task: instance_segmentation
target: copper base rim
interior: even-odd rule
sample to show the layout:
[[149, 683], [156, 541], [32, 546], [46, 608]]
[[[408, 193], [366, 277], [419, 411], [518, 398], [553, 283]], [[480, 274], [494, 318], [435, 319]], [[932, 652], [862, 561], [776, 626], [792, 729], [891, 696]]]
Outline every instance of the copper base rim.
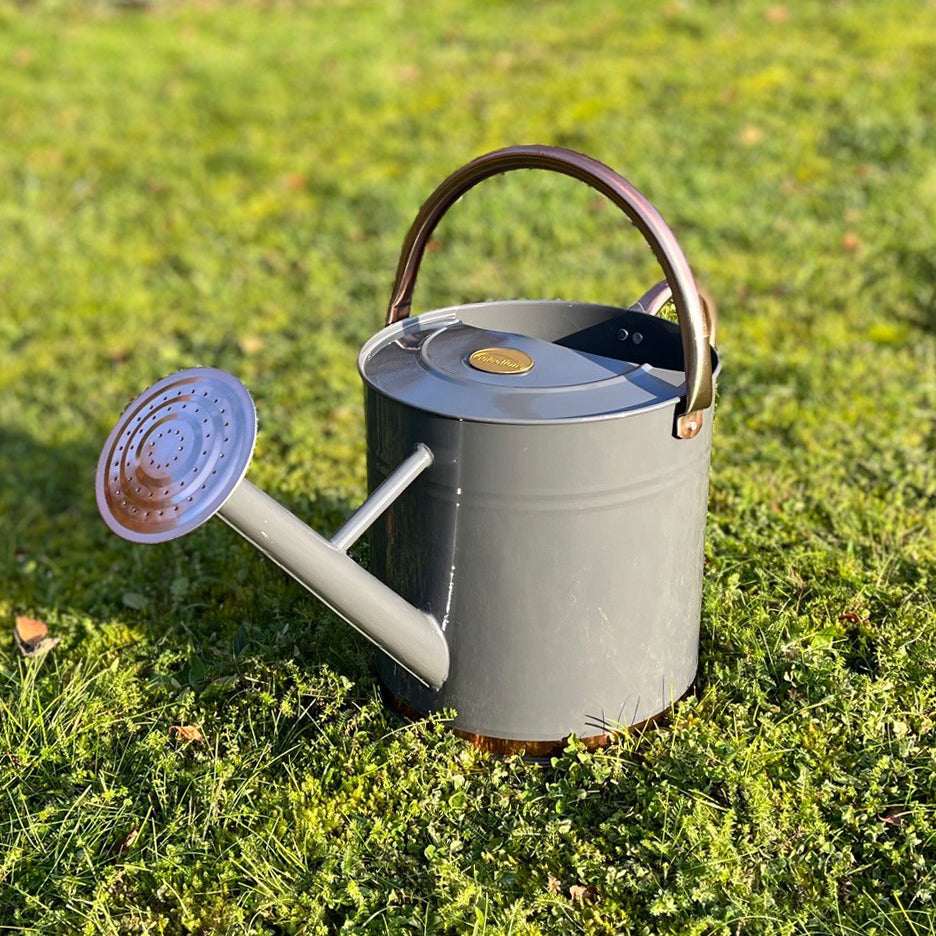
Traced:
[[[520, 754], [529, 759], [543, 759], [558, 755], [568, 746], [569, 736], [553, 741], [534, 741], [503, 738], [485, 735], [446, 725], [447, 729], [483, 752], [504, 756]], [[619, 731], [607, 732], [578, 739], [588, 751], [594, 751], [607, 746], [625, 734], [636, 734], [646, 730], [663, 726], [672, 715], [676, 706], [694, 694], [696, 690], [696, 682], [694, 679], [684, 693], [669, 706], [658, 713]], [[378, 680], [382, 697], [386, 705], [407, 721], [416, 721], [426, 717], [426, 713], [422, 713], [394, 694], [380, 677]]]

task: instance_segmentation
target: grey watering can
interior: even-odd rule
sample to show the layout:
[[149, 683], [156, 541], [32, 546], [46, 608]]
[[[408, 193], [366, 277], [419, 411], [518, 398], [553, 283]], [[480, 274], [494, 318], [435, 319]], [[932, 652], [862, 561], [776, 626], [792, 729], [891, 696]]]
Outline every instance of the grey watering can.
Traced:
[[[454, 728], [490, 750], [546, 754], [574, 732], [593, 745], [668, 710], [693, 684], [697, 663], [711, 424], [702, 414], [711, 406], [718, 356], [712, 346], [714, 321], [675, 237], [649, 202], [622, 177], [590, 157], [554, 147], [520, 145], [481, 156], [446, 179], [421, 208], [403, 247], [385, 328], [364, 344], [357, 363], [365, 385], [370, 496], [330, 540], [321, 536], [245, 479], [258, 427], [252, 398], [237, 378], [212, 368], [193, 368], [162, 379], [132, 402], [112, 431], [100, 456], [96, 486], [98, 507], [111, 530], [136, 543], [156, 543], [179, 537], [216, 514], [379, 647], [378, 670], [389, 702], [407, 716], [454, 708]], [[457, 306], [409, 317], [416, 277], [430, 235], [449, 207], [474, 185], [497, 173], [530, 167], [556, 171], [586, 182], [623, 210], [651, 247], [667, 277], [629, 308], [561, 301], [506, 301]], [[373, 572], [363, 570], [346, 552], [368, 530]], [[678, 324], [655, 315], [672, 297]]]

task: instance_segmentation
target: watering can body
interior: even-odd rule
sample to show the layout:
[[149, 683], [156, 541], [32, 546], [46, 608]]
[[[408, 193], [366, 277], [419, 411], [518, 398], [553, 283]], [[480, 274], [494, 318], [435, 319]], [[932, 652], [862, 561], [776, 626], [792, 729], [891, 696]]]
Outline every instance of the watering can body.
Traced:
[[[466, 413], [428, 378], [415, 389], [411, 370], [426, 338], [454, 329], [481, 332], [489, 342], [492, 326], [508, 323], [507, 346], [539, 332], [558, 340], [585, 333], [590, 350], [598, 357], [638, 356], [621, 334], [640, 336], [640, 358], [665, 362], [679, 352], [679, 336], [671, 323], [631, 310], [564, 302], [494, 302], [433, 312], [407, 321], [404, 351], [398, 349], [403, 328], [393, 325], [363, 348], [359, 363], [365, 382], [369, 485], [375, 489], [418, 443], [432, 450], [433, 462], [370, 529], [370, 566], [375, 575], [414, 606], [428, 610], [441, 625], [451, 657], [448, 677], [438, 690], [431, 690], [383, 653], [377, 665], [391, 704], [406, 714], [455, 710], [453, 726], [493, 751], [547, 752], [572, 731], [592, 743], [664, 712], [690, 688], [696, 674], [711, 428], [709, 419], [691, 441], [674, 436], [680, 371], [643, 364], [628, 375], [648, 397], [633, 409], [602, 410], [600, 398], [588, 406], [586, 387], [575, 383], [557, 395], [585, 413], [549, 418], [564, 405], [554, 398], [546, 407], [536, 389], [508, 415], [501, 388], [471, 386]], [[389, 349], [399, 357], [405, 402], [386, 390], [395, 380], [374, 366]], [[620, 377], [591, 384], [619, 383], [605, 392], [621, 397]]]
[[[184, 534], [216, 513], [377, 645], [379, 673], [390, 703], [407, 715], [454, 710], [454, 728], [492, 751], [549, 754], [572, 732], [594, 744], [665, 711], [689, 690], [696, 673], [712, 419], [706, 418], [720, 361], [714, 347], [714, 312], [702, 299], [675, 236], [647, 200], [614, 171], [586, 156], [551, 146], [511, 147], [476, 159], [445, 180], [422, 207], [404, 242], [385, 327], [363, 346], [357, 363], [365, 385], [369, 499], [330, 540], [320, 536], [245, 479], [257, 431], [251, 395], [236, 378], [208, 367], [165, 377], [130, 404], [111, 433], [99, 459], [96, 493], [102, 516], [113, 531], [137, 543], [157, 543]], [[471, 187], [499, 172], [534, 168], [557, 171], [586, 182], [621, 208], [651, 247], [667, 277], [630, 308], [550, 301], [486, 302], [409, 316], [416, 276], [430, 236], [447, 209]], [[371, 572], [362, 569], [346, 551], [369, 530]], [[656, 315], [671, 297], [678, 322]]]

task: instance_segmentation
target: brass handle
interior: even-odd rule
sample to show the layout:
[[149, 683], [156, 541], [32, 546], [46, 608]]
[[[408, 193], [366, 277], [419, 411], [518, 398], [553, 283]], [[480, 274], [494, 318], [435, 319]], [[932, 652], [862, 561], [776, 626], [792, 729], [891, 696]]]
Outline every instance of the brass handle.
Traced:
[[517, 169], [545, 169], [561, 173], [583, 181], [607, 197], [629, 217], [653, 251], [671, 287], [681, 330], [685, 364], [687, 396], [685, 410], [677, 419], [676, 434], [681, 438], [693, 438], [702, 427], [702, 410], [712, 405], [713, 385], [710, 350], [700, 298], [690, 267], [674, 235], [657, 211], [643, 195], [621, 176], [600, 162], [577, 152], [552, 146], [525, 145], [505, 148], [476, 158], [444, 180], [422, 206], [405, 239], [398, 266], [387, 317], [387, 325], [409, 316], [419, 267], [427, 244], [435, 228], [448, 209], [463, 195], [481, 181], [498, 174]]

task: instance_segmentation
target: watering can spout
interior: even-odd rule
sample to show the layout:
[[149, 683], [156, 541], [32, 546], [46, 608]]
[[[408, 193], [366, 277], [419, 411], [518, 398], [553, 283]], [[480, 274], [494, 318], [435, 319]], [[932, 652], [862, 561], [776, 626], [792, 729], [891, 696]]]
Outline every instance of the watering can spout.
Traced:
[[444, 682], [449, 672], [449, 649], [441, 628], [433, 615], [417, 609], [351, 559], [346, 551], [377, 517], [432, 463], [432, 453], [423, 444], [391, 474], [330, 541], [312, 530], [297, 517], [244, 478], [256, 435], [256, 414], [249, 393], [235, 377], [212, 368], [196, 368], [162, 379], [132, 402], [110, 434], [99, 460], [96, 489], [98, 506], [108, 526], [124, 538], [143, 543], [162, 542], [186, 534], [216, 514], [421, 682], [437, 690]]
[[316, 533], [284, 507], [248, 481], [243, 480], [219, 513], [223, 520], [411, 673], [432, 688], [439, 688], [448, 676], [449, 652], [443, 632], [433, 616], [417, 609], [357, 564], [344, 550], [350, 545], [348, 527], [363, 512], [374, 520], [382, 511], [373, 506], [373, 496], [331, 541]]

